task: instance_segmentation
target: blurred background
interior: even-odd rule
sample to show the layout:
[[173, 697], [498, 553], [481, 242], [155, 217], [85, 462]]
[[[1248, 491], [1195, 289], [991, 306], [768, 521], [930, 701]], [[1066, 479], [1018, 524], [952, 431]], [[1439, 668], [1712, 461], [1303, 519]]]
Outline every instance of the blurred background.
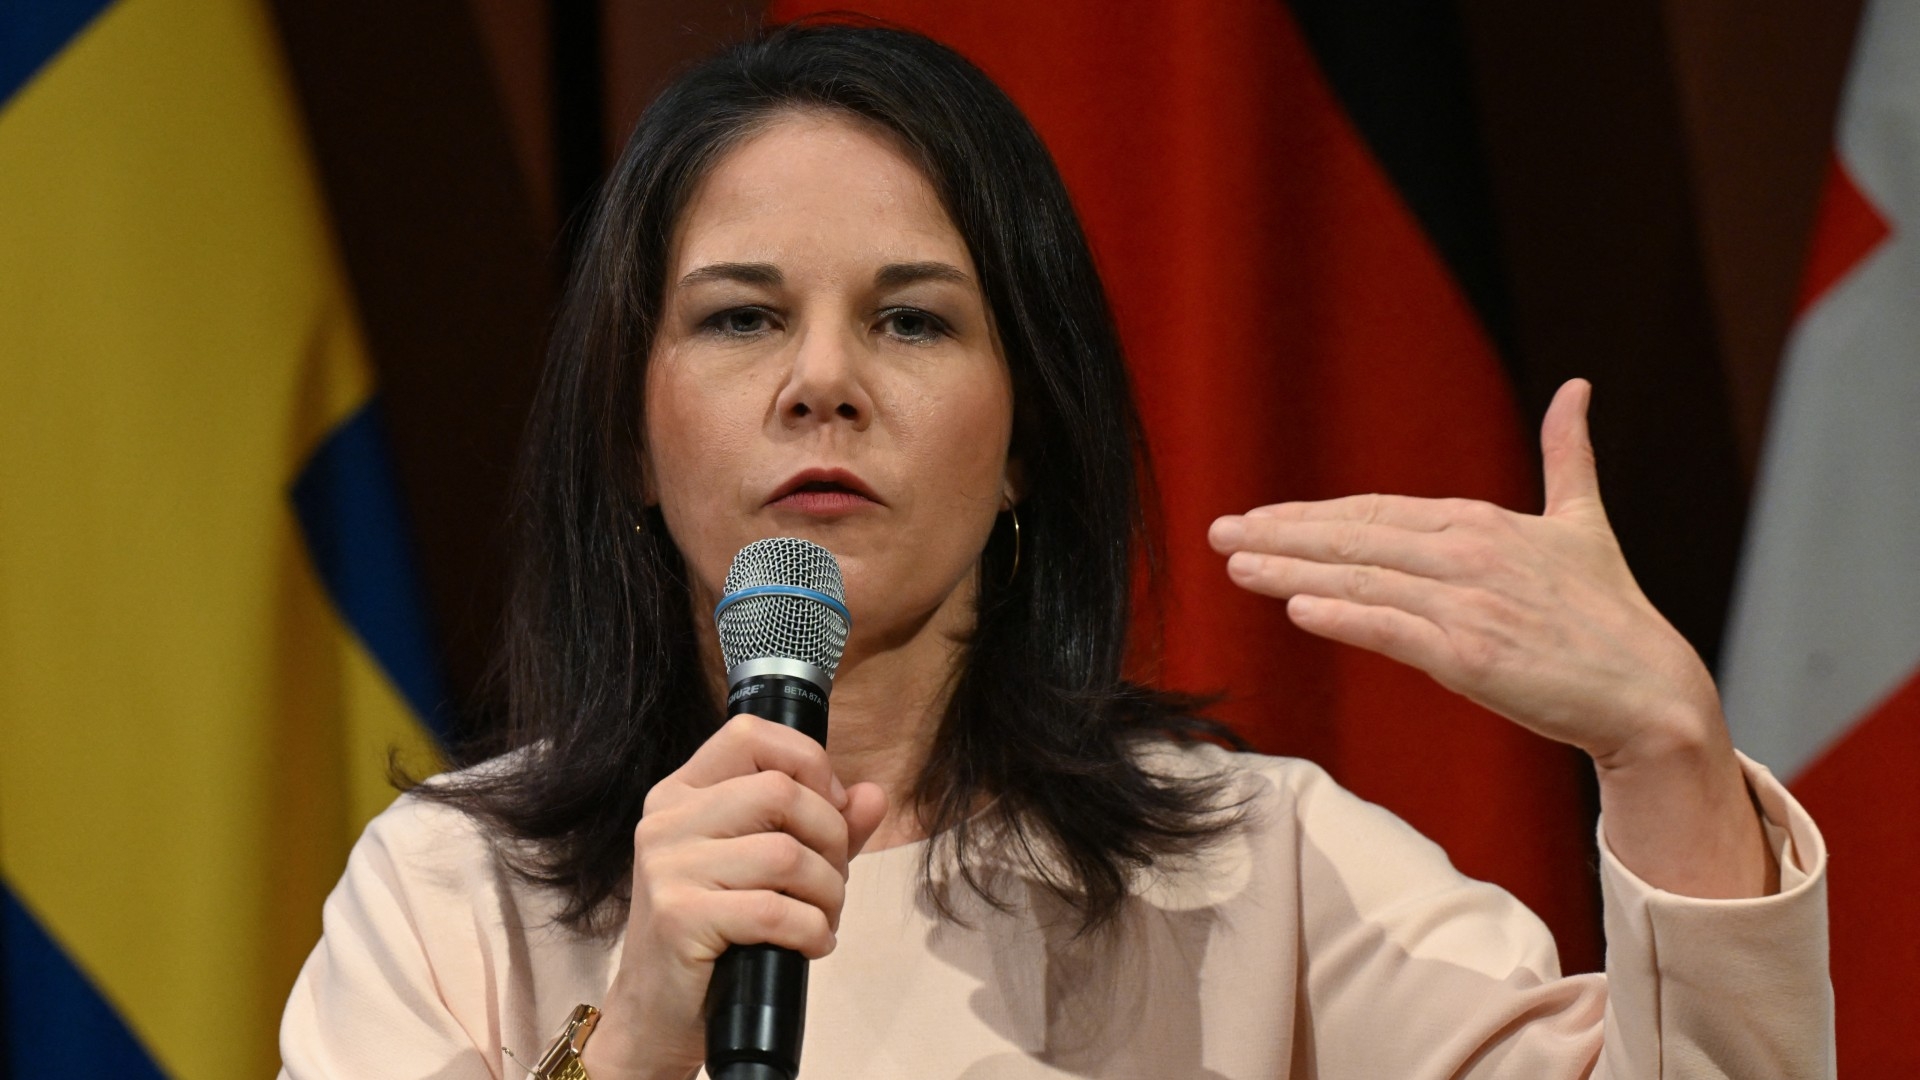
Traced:
[[[1920, 762], [1920, 709], [1910, 685], [1920, 585], [1912, 543], [1865, 541], [1857, 586], [1884, 608], [1840, 606], [1815, 622], [1879, 642], [1865, 671], [1832, 642], [1777, 641], [1762, 631], [1800, 601], [1767, 588], [1830, 556], [1792, 547], [1814, 525], [1859, 533], [1845, 497], [1791, 507], [1734, 604], [1743, 551], [1775, 474], [1835, 496], [1852, 461], [1896, 482], [1920, 464], [1911, 419], [1892, 424], [1904, 447], [1840, 443], [1824, 473], [1778, 465], [1783, 356], [1825, 348], [1818, 317], [1893, 252], [1920, 180], [1834, 150], [1855, 43], [1882, 42], [1876, 136], [1910, 153], [1920, 134], [1914, 2], [1840, 0], [1504, 3], [1493, 0], [898, 3], [844, 6], [930, 33], [974, 59], [1026, 110], [1057, 157], [1109, 284], [1149, 428], [1162, 504], [1163, 580], [1142, 599], [1137, 673], [1180, 689], [1222, 693], [1219, 713], [1264, 751], [1311, 756], [1442, 843], [1464, 870], [1510, 887], [1553, 924], [1569, 972], [1601, 967], [1590, 767], [1385, 662], [1305, 638], [1274, 605], [1234, 593], [1203, 539], [1207, 520], [1261, 503], [1377, 491], [1468, 496], [1538, 510], [1537, 423], [1562, 380], [1589, 377], [1602, 488], [1629, 560], [1650, 598], [1728, 679], [1738, 741], [1795, 786], [1830, 836], [1842, 1055], [1852, 1076], [1910, 1076], [1920, 861], [1911, 766]], [[235, 1077], [271, 1072], [278, 1015], [358, 829], [389, 800], [387, 755], [430, 769], [435, 746], [485, 732], [497, 717], [485, 674], [505, 589], [509, 473], [578, 221], [649, 98], [686, 63], [804, 5], [713, 0], [26, 0], [0, 7], [0, 957], [0, 1067], [12, 1075]], [[1894, 383], [1846, 382], [1870, 406], [1918, 406], [1916, 337], [1876, 353]], [[1849, 687], [1806, 704], [1766, 680]], [[1874, 425], [1837, 407], [1815, 411], [1855, 438]], [[1905, 177], [1906, 204], [1877, 187]]]

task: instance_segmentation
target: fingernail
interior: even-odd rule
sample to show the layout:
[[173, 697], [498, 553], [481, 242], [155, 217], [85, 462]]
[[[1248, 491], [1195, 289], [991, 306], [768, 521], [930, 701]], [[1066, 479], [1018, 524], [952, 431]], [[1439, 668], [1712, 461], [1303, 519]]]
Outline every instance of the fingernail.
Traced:
[[831, 779], [830, 793], [832, 801], [836, 808], [844, 810], [847, 806], [849, 800], [846, 788], [835, 774]]
[[1255, 575], [1258, 559], [1255, 553], [1243, 551], [1238, 551], [1230, 555], [1227, 564], [1227, 569], [1230, 575], [1237, 578], [1249, 578]]
[[1217, 548], [1238, 547], [1244, 539], [1245, 527], [1243, 518], [1236, 516], [1225, 516], [1216, 520], [1212, 525], [1210, 539]]

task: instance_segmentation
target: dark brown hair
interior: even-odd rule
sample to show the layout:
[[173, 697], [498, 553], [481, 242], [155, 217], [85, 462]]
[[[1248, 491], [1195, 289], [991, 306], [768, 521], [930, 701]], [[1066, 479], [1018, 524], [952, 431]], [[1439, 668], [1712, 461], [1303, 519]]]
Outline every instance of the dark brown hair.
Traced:
[[461, 807], [517, 843], [515, 870], [568, 896], [564, 921], [581, 928], [615, 912], [629, 885], [634, 827], [650, 787], [685, 762], [723, 719], [702, 670], [696, 635], [711, 632], [690, 606], [685, 567], [657, 512], [645, 507], [640, 474], [643, 368], [664, 299], [672, 230], [695, 184], [725, 152], [784, 112], [824, 109], [859, 117], [890, 133], [919, 161], [969, 248], [1015, 380], [1014, 448], [1025, 470], [1018, 573], [1004, 527], [984, 552], [976, 627], [914, 797], [936, 852], [955, 857], [966, 881], [981, 889], [977, 849], [992, 835], [1077, 906], [1090, 928], [1112, 917], [1127, 896], [1132, 873], [1167, 854], [1189, 850], [1228, 826], [1215, 780], [1156, 775], [1137, 756], [1143, 739], [1227, 736], [1181, 699], [1123, 679], [1134, 558], [1144, 530], [1137, 468], [1145, 453], [1116, 330], [1087, 243], [1048, 152], [1010, 99], [956, 52], [910, 31], [816, 21], [767, 30], [688, 71], [648, 108], [599, 197], [562, 310], [527, 436], [517, 504], [519, 553], [501, 659], [508, 716], [495, 739], [463, 749], [460, 765], [511, 749], [515, 756], [416, 789], [421, 796]]

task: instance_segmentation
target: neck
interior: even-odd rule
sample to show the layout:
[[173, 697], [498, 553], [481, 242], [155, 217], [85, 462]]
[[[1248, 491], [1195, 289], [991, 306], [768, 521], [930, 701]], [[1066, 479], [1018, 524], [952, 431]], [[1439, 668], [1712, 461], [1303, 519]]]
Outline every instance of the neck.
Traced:
[[836, 680], [831, 702], [829, 752], [836, 774], [846, 786], [867, 781], [879, 785], [888, 797], [888, 814], [865, 849], [875, 850], [921, 839], [924, 835], [913, 793], [936, 738], [964, 652], [963, 639], [940, 632], [921, 632], [894, 648], [868, 655], [843, 666]]

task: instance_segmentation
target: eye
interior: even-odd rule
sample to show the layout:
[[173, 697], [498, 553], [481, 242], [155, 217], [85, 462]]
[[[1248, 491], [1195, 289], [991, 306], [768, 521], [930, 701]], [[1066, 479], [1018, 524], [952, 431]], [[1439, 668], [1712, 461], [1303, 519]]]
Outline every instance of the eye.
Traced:
[[703, 329], [708, 329], [729, 337], [751, 337], [773, 329], [772, 314], [765, 309], [756, 307], [740, 307], [723, 310], [709, 317], [701, 324]]
[[897, 339], [911, 343], [931, 343], [946, 335], [948, 331], [944, 323], [934, 315], [915, 308], [894, 308], [881, 313], [880, 326]]

